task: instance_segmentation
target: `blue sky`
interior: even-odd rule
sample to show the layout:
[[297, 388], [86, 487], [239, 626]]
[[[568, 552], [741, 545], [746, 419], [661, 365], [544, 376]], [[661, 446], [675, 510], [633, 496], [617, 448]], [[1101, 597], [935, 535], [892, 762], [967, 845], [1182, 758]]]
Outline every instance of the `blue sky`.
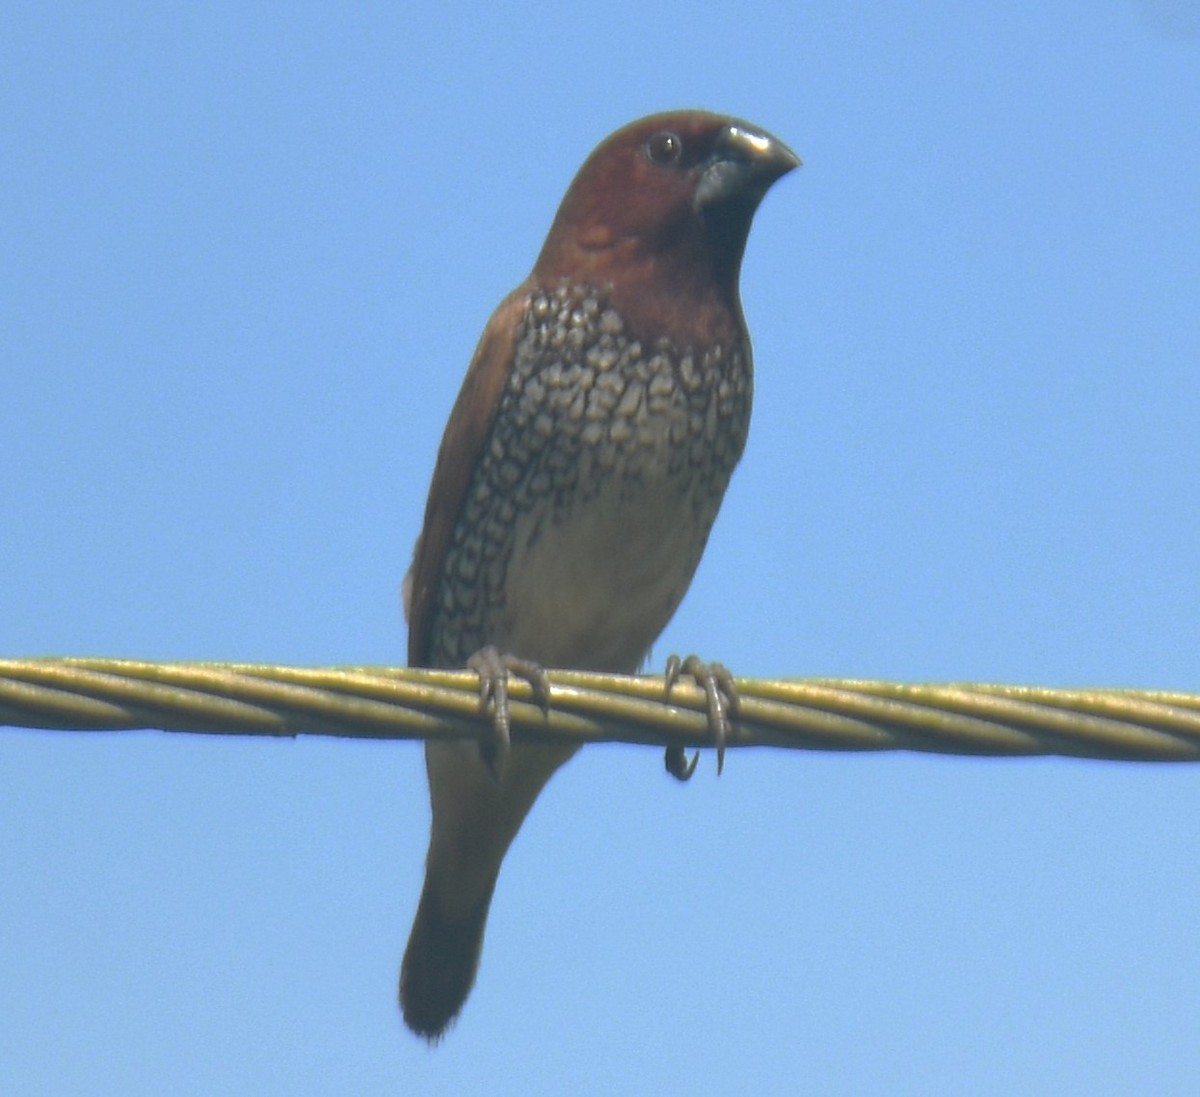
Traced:
[[[745, 5], [721, 15], [686, 6], [446, 8], [432, 5], [10, 4], [0, 22], [0, 350], [5, 471], [0, 478], [0, 653], [333, 664], [402, 662], [406, 643], [398, 596], [444, 420], [486, 316], [529, 268], [567, 182], [590, 149], [616, 126], [653, 110], [692, 105], [740, 115], [779, 134], [806, 162], [767, 197], [748, 246], [742, 291], [757, 354], [752, 437], [693, 587], [654, 653], [700, 651], [741, 673], [1200, 689], [1200, 124], [1200, 9], [1193, 0], [1097, 4]], [[394, 1002], [396, 971], [419, 889], [428, 812], [418, 745], [1, 732], [0, 750], [0, 1090], [16, 1094], [1062, 1094], [1193, 1093], [1200, 1066], [1200, 768], [1043, 761], [734, 751], [719, 782], [708, 757], [687, 788], [664, 776], [659, 751], [612, 745], [586, 751], [554, 779], [513, 850], [499, 885], [478, 985], [455, 1031], [433, 1052], [403, 1030]]]

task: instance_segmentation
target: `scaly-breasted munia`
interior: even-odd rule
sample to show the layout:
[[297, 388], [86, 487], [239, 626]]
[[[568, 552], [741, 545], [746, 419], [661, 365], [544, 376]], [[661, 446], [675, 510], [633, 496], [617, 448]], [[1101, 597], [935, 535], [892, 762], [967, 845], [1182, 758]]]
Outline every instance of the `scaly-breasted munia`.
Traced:
[[[611, 135], [589, 156], [568, 190], [530, 276], [500, 304], [483, 333], [445, 431], [405, 592], [411, 666], [459, 669], [469, 663], [502, 683], [507, 663], [634, 674], [689, 587], [748, 432], [752, 391], [751, 350], [739, 300], [739, 269], [753, 214], [770, 185], [800, 163], [787, 146], [754, 125], [697, 110], [642, 118]], [[424, 887], [400, 975], [400, 997], [405, 1021], [416, 1033], [435, 1041], [459, 1012], [475, 978], [489, 905], [503, 857], [540, 790], [576, 747], [516, 742], [506, 756], [485, 762], [478, 743], [432, 741], [425, 746], [433, 816]]]

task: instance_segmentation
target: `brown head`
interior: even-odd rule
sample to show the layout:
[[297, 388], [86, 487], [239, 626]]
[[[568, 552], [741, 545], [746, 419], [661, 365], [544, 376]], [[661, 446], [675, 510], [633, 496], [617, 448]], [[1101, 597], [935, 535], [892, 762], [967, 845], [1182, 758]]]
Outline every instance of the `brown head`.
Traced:
[[[686, 314], [703, 315], [716, 304], [720, 313], [740, 319], [737, 287], [741, 261], [754, 212], [770, 185], [801, 163], [792, 151], [766, 131], [737, 119], [698, 111], [677, 111], [650, 116], [623, 127], [598, 146], [580, 169], [563, 200], [532, 274], [544, 286], [564, 279], [614, 287], [623, 316], [636, 327], [665, 333], [677, 328]], [[703, 338], [706, 332], [679, 333]]]

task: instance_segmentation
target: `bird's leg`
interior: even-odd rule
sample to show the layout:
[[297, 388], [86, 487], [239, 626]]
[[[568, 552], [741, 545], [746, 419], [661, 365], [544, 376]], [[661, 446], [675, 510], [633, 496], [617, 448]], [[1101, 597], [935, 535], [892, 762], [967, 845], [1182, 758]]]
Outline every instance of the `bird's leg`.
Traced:
[[[668, 657], [666, 669], [666, 694], [668, 698], [674, 685], [683, 674], [688, 675], [704, 690], [709, 730], [716, 742], [718, 776], [722, 772], [725, 746], [731, 730], [730, 719], [736, 717], [739, 701], [733, 677], [724, 665], [718, 662], [706, 663], [693, 654], [682, 660], [676, 654]], [[669, 773], [681, 781], [689, 780], [698, 762], [698, 753], [687, 763], [683, 747], [673, 745], [666, 748], [665, 765]]]
[[467, 659], [467, 667], [479, 674], [481, 710], [486, 714], [490, 711], [491, 721], [480, 737], [480, 755], [492, 778], [498, 783], [502, 778], [511, 743], [508, 692], [508, 678], [511, 673], [530, 683], [536, 702], [548, 716], [550, 704], [550, 685], [545, 671], [538, 663], [522, 659], [509, 653], [502, 653], [489, 644]]

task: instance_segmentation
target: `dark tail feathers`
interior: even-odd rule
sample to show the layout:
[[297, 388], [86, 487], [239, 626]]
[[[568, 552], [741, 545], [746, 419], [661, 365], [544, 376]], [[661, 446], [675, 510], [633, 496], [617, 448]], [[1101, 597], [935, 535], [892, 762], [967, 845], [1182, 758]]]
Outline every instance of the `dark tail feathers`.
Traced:
[[423, 891], [401, 969], [399, 994], [404, 1020], [413, 1031], [432, 1043], [436, 1043], [460, 1011], [473, 985], [478, 967], [486, 922], [495, 880], [474, 909], [463, 920], [450, 920], [427, 885]]

